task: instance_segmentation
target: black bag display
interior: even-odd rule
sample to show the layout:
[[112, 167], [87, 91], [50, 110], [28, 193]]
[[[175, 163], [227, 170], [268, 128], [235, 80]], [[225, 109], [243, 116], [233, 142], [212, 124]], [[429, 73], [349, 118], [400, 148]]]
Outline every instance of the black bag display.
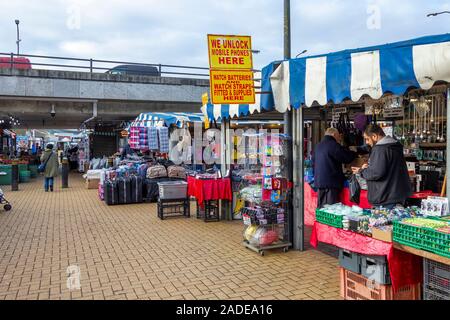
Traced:
[[116, 181], [105, 181], [104, 186], [104, 201], [105, 201], [107, 205], [115, 205], [119, 204], [119, 197], [118, 186]]
[[352, 175], [349, 181], [350, 200], [354, 203], [359, 204], [360, 200], [360, 198], [361, 188], [356, 176], [357, 175]]
[[128, 204], [132, 202], [131, 199], [131, 182], [130, 178], [121, 178], [117, 179], [118, 188], [118, 192], [119, 204]]
[[142, 203], [143, 201], [143, 178], [139, 176], [133, 176], [130, 178], [131, 184], [131, 202], [134, 203]]

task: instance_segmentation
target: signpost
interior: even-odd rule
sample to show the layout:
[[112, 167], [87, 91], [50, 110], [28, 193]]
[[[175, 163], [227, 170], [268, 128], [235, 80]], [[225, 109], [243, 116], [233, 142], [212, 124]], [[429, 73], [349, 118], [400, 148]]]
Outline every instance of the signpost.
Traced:
[[223, 35], [210, 35], [208, 37], [208, 46], [210, 70], [211, 103], [216, 104], [255, 104], [255, 94], [252, 68], [253, 69], [251, 40], [251, 36]]

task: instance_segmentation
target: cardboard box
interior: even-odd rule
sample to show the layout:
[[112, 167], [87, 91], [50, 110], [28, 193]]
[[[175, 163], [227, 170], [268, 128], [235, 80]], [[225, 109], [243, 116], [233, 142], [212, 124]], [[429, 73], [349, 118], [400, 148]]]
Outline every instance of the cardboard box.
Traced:
[[372, 227], [372, 238], [387, 242], [392, 242], [392, 235], [393, 231], [392, 226], [386, 226], [382, 227]]
[[98, 189], [98, 186], [100, 182], [100, 179], [86, 179], [86, 188], [89, 189]]

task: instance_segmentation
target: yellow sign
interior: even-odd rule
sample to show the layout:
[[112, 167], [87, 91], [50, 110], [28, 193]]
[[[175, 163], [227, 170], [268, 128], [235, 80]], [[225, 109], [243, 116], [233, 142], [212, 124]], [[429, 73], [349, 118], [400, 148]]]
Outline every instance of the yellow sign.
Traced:
[[241, 69], [246, 69], [248, 70], [253, 69], [251, 45], [251, 36], [217, 35], [208, 34], [208, 41], [209, 61], [211, 69], [230, 69], [234, 70]]
[[[206, 107], [205, 108], [205, 112], [206, 114], [207, 112], [207, 105], [209, 100], [208, 95], [208, 93], [207, 92], [202, 95], [202, 106]], [[204, 117], [204, 119], [205, 129], [209, 129], [210, 125], [208, 116], [205, 114]]]
[[249, 70], [210, 70], [210, 81], [211, 99], [213, 104], [255, 104], [255, 94], [253, 78], [253, 72]]
[[208, 97], [208, 93], [204, 93], [202, 96], [202, 104], [203, 106], [207, 104], [209, 99]]

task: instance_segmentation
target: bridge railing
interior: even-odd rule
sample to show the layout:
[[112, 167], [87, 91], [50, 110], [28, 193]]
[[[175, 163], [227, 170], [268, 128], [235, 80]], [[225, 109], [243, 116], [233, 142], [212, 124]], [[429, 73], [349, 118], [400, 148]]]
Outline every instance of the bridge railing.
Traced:
[[[178, 65], [143, 63], [121, 61], [78, 58], [70, 57], [50, 56], [26, 54], [0, 53], [0, 69], [20, 69], [22, 70], [31, 69], [69, 71], [74, 71], [92, 73], [109, 73], [114, 72], [114, 67], [118, 67], [122, 65], [147, 67], [152, 67], [153, 70], [150, 69], [139, 71], [140, 75], [159, 76], [188, 77], [209, 77], [208, 67], [201, 67]], [[123, 74], [127, 75], [125, 69], [122, 69]]]

